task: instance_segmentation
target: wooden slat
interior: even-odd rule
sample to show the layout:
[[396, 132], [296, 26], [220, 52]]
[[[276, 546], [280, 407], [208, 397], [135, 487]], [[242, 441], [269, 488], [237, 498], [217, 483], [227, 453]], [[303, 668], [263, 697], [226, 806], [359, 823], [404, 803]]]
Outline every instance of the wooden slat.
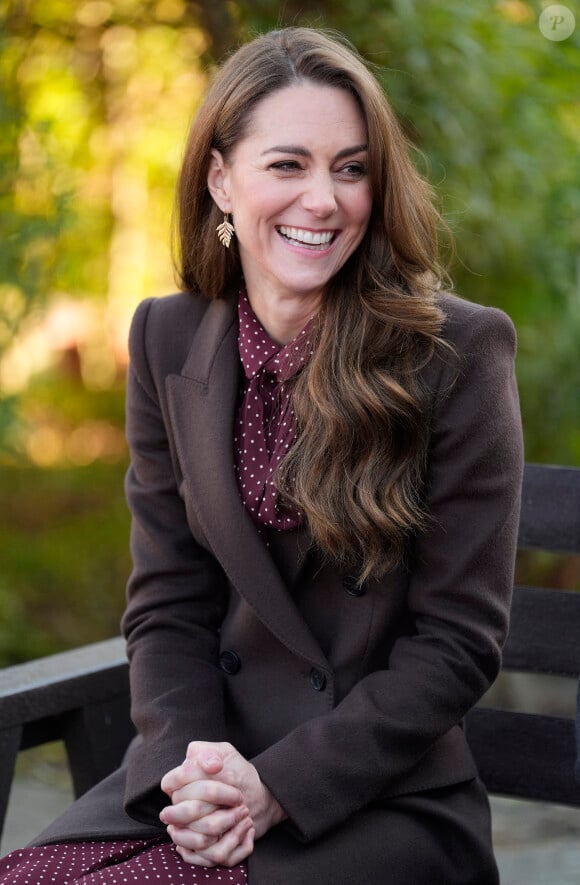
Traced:
[[580, 469], [534, 464], [525, 464], [518, 546], [522, 549], [537, 549], [567, 553], [580, 553]]
[[532, 714], [518, 713], [476, 707], [468, 715], [466, 721], [466, 734], [477, 763], [480, 775], [490, 792], [516, 798], [533, 799], [580, 807], [580, 784], [573, 778], [576, 750], [573, 720]]
[[503, 668], [508, 669], [574, 677], [580, 676], [580, 593], [558, 590], [527, 587], [515, 587], [510, 619], [510, 631], [503, 653]]
[[134, 731], [129, 714], [128, 666], [123, 639], [116, 638], [8, 668], [0, 672], [0, 824], [1, 835], [18, 751], [61, 738], [66, 744], [75, 795], [80, 795], [112, 771], [120, 762]]
[[116, 638], [8, 668], [0, 673], [0, 721], [3, 727], [48, 719], [91, 704], [110, 699], [116, 695], [126, 695], [129, 689], [128, 670], [124, 640]]

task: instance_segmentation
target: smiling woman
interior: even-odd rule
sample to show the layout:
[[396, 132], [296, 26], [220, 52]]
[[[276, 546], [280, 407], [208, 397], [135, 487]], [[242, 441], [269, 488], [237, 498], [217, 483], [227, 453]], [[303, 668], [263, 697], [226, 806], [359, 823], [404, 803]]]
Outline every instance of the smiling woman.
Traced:
[[217, 74], [191, 130], [179, 186], [181, 294], [142, 303], [132, 323], [126, 430], [132, 461], [125, 486], [132, 515], [133, 568], [123, 623], [130, 661], [133, 720], [139, 732], [121, 768], [77, 802], [27, 849], [0, 861], [0, 885], [51, 877], [52, 882], [168, 881], [265, 885], [384, 883], [388, 885], [498, 885], [491, 844], [489, 806], [463, 733], [462, 718], [496, 677], [507, 626], [516, 538], [522, 463], [521, 429], [513, 369], [516, 336], [507, 316], [443, 292], [431, 192], [409, 161], [406, 142], [381, 88], [353, 48], [340, 39], [311, 29], [292, 28], [261, 36], [234, 53]]
[[208, 181], [210, 193], [222, 212], [232, 213], [245, 283], [251, 305], [261, 323], [274, 340], [284, 344], [291, 340], [320, 307], [325, 287], [359, 245], [367, 229], [372, 206], [372, 198], [367, 173], [367, 149], [364, 117], [354, 97], [346, 91], [306, 81], [279, 90], [263, 99], [252, 113], [247, 135], [224, 156], [216, 148], [212, 152]]

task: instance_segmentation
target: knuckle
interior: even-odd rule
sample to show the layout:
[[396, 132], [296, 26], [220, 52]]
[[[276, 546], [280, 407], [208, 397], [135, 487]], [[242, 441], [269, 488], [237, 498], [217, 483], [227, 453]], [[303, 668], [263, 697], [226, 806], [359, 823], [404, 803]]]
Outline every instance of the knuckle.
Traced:
[[216, 846], [216, 847], [212, 852], [212, 856], [215, 862], [215, 863], [226, 866], [228, 865], [229, 854], [229, 850], [220, 846]]
[[190, 799], [184, 803], [186, 812], [190, 820], [194, 820], [198, 817], [200, 809], [200, 805], [199, 801], [194, 799]]
[[207, 836], [214, 838], [224, 830], [220, 823], [220, 819], [215, 819], [211, 817], [205, 817], [200, 822], [200, 832]]
[[190, 826], [191, 830], [197, 834], [201, 839], [201, 837], [206, 838], [211, 831], [209, 824], [206, 817], [201, 817], [196, 820], [191, 822]]
[[219, 804], [219, 800], [221, 792], [221, 783], [217, 782], [208, 782], [207, 793], [209, 801], [213, 804]]
[[187, 756], [194, 755], [198, 752], [201, 747], [203, 742], [198, 740], [189, 742], [187, 749]]
[[221, 832], [218, 826], [214, 823], [204, 818], [200, 823], [199, 833], [207, 840], [208, 844], [212, 844], [215, 840], [216, 836]]
[[229, 848], [220, 842], [215, 842], [215, 841], [203, 851], [204, 856], [208, 858], [214, 864], [228, 865], [224, 862], [229, 858], [230, 852]]

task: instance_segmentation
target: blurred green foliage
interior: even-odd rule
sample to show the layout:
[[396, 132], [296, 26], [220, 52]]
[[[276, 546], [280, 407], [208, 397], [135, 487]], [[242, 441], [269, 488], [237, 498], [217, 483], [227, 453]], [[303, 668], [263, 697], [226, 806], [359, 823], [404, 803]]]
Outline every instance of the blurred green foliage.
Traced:
[[7, 662], [27, 659], [117, 634], [124, 601], [123, 589], [129, 568], [127, 511], [121, 494], [124, 466], [95, 464], [88, 467], [64, 468], [45, 470], [33, 467], [12, 468], [4, 473], [2, 481], [3, 500], [8, 504], [0, 512], [0, 661]]
[[[29, 141], [26, 145], [27, 115], [23, 104], [18, 74], [24, 55], [23, 46], [10, 38], [6, 30], [0, 29], [0, 128], [2, 135], [0, 142], [0, 216], [3, 244], [0, 254], [0, 294], [2, 298], [0, 316], [0, 355], [7, 348], [33, 301], [43, 298], [46, 292], [53, 261], [53, 253], [64, 223], [65, 210], [60, 195], [45, 191], [40, 200], [35, 197], [37, 191], [35, 179], [33, 133], [28, 129]], [[39, 120], [35, 135], [41, 138], [44, 128]], [[43, 176], [51, 176], [48, 163], [42, 171]], [[23, 198], [26, 191], [31, 199]]]
[[[536, 22], [545, 3], [533, 0], [323, 0], [315, 5], [289, 0], [282, 5], [272, 0], [0, 0], [0, 227], [3, 236], [0, 263], [0, 459], [2, 494], [0, 521], [0, 662], [20, 660], [116, 632], [128, 573], [128, 518], [121, 485], [127, 457], [122, 438], [126, 326], [138, 300], [173, 288], [169, 235], [174, 187], [189, 117], [195, 112], [213, 64], [239, 42], [262, 30], [295, 23], [332, 28], [345, 33], [375, 68], [405, 128], [417, 163], [433, 183], [457, 242], [450, 269], [457, 290], [466, 297], [503, 308], [513, 317], [519, 336], [518, 372], [528, 460], [580, 465], [580, 380], [577, 366], [580, 337], [580, 109], [580, 28], [562, 43], [544, 39]], [[563, 568], [548, 561], [541, 566], [548, 584]]]

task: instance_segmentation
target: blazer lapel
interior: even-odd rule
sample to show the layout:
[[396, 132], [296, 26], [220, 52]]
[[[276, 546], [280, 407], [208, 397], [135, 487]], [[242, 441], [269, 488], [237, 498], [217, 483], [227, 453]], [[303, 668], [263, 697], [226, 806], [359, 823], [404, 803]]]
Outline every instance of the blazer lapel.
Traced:
[[[294, 604], [277, 568], [241, 500], [234, 471], [233, 434], [239, 379], [239, 362], [235, 305], [225, 299], [210, 302], [195, 334], [192, 346], [180, 376], [170, 375], [166, 381], [169, 410], [185, 481], [200, 523], [213, 552], [230, 580], [268, 629], [291, 650], [318, 667], [329, 667], [324, 654]], [[291, 577], [294, 581], [301, 563], [299, 554]]]
[[268, 529], [268, 542], [270, 552], [275, 561], [287, 587], [292, 592], [305, 564], [311, 545], [310, 535], [304, 526], [300, 526], [294, 529], [280, 531], [273, 529]]

